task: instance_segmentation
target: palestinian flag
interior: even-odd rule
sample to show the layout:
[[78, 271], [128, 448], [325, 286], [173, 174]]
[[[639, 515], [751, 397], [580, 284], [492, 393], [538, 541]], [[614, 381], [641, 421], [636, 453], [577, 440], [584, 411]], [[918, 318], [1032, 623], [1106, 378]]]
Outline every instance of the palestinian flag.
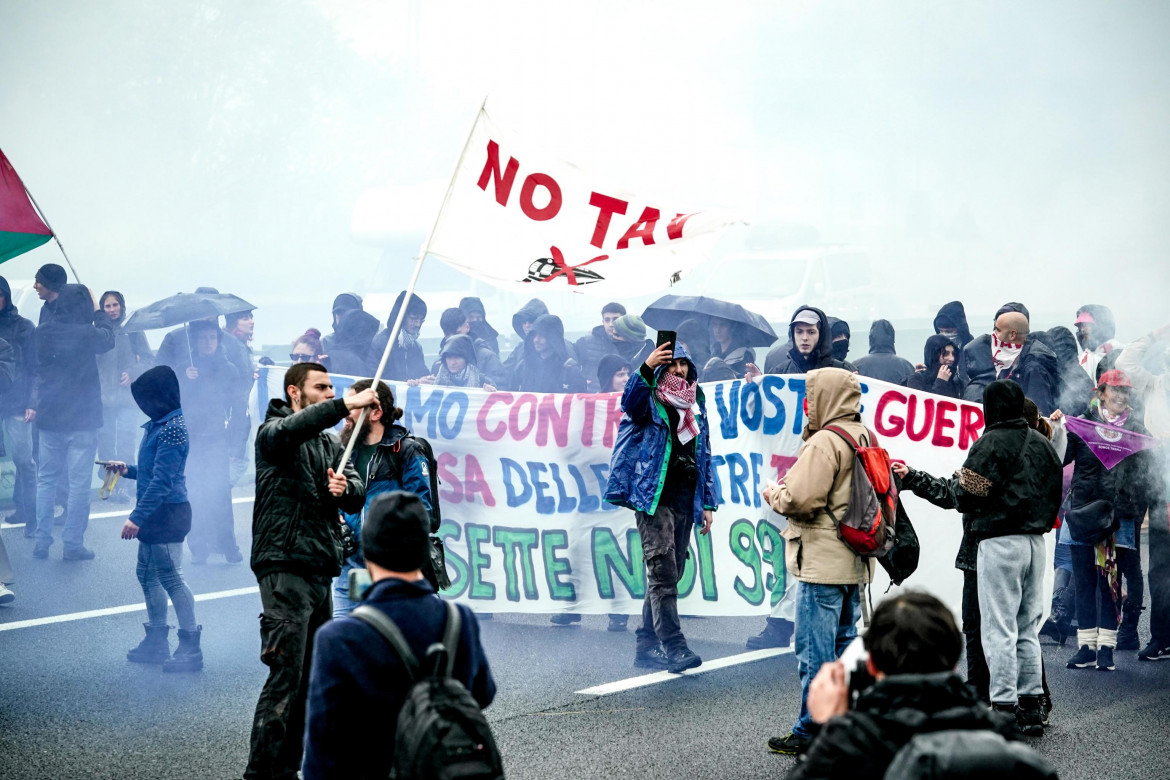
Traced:
[[38, 214], [29, 197], [20, 178], [4, 154], [0, 150], [0, 263], [8, 260], [48, 242], [52, 237], [52, 232]]

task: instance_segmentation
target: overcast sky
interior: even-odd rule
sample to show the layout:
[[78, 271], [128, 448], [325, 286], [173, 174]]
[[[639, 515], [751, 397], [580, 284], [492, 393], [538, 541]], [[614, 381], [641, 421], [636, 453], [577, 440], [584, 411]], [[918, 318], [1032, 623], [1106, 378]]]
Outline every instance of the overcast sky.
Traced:
[[[662, 192], [671, 202], [736, 209], [753, 223], [726, 245], [766, 250], [812, 241], [863, 244], [879, 259], [882, 277], [904, 281], [902, 299], [890, 298], [891, 319], [956, 298], [966, 300], [975, 332], [1003, 300], [1022, 300], [1036, 312], [1069, 313], [1086, 301], [1114, 306], [1124, 336], [1154, 325], [1169, 312], [1170, 136], [1170, 5], [1163, 2], [1019, 2], [551, 3], [339, 2], [335, 0], [81, 1], [7, 0], [0, 7], [0, 145], [45, 210], [86, 284], [126, 290], [130, 306], [204, 283], [234, 292], [273, 312], [258, 319], [259, 341], [287, 341], [310, 324], [327, 331], [329, 305], [337, 291], [401, 287], [480, 103], [487, 94], [495, 117], [564, 157], [651, 197]], [[378, 247], [350, 229], [355, 205], [372, 191], [387, 193], [401, 206], [385, 219], [392, 240]], [[0, 268], [9, 279], [29, 279], [40, 263], [58, 261], [55, 247], [47, 245]], [[425, 287], [461, 288], [455, 276], [428, 267]]]

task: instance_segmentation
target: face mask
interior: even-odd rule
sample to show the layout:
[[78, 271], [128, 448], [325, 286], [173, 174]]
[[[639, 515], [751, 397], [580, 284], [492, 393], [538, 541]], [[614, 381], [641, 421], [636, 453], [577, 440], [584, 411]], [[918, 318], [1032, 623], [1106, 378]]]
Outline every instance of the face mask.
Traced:
[[835, 359], [842, 361], [846, 359], [849, 349], [849, 342], [848, 338], [843, 340], [832, 342], [832, 354]]
[[1015, 363], [1023, 349], [1023, 344], [1017, 344], [1000, 341], [993, 330], [992, 337], [992, 358], [997, 370], [1001, 371], [1011, 367]]

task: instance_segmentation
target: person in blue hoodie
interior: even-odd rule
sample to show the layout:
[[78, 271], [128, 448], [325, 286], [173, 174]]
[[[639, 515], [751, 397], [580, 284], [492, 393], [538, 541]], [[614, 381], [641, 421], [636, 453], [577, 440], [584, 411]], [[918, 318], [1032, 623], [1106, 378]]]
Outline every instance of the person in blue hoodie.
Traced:
[[[131, 384], [130, 389], [137, 406], [149, 417], [139, 449], [137, 466], [118, 461], [107, 461], [106, 469], [137, 481], [137, 503], [121, 530], [121, 538], [128, 540], [138, 539], [137, 576], [145, 596], [148, 620], [144, 625], [146, 635], [140, 644], [127, 653], [127, 660], [139, 663], [161, 663], [166, 672], [196, 671], [202, 668], [203, 661], [200, 645], [201, 626], [196, 624], [193, 596], [182, 575], [181, 565], [183, 542], [191, 528], [191, 507], [187, 496], [185, 469], [189, 448], [189, 438], [181, 404], [178, 378], [169, 366], [158, 366], [145, 372]], [[169, 648], [167, 615], [168, 595], [174, 608], [178, 625], [179, 644], [172, 658]]]
[[701, 665], [701, 658], [688, 647], [682, 631], [677, 608], [677, 585], [685, 564], [691, 530], [698, 522], [701, 535], [709, 533], [717, 503], [712, 464], [708, 421], [703, 393], [698, 384], [698, 372], [684, 347], [667, 343], [656, 348], [626, 384], [621, 403], [622, 414], [604, 498], [608, 502], [633, 509], [642, 543], [648, 583], [641, 626], [636, 632], [635, 667], [664, 668], [676, 673]]
[[[389, 385], [380, 381], [377, 387], [378, 405], [371, 408], [357, 434], [358, 438], [351, 456], [351, 463], [366, 486], [366, 500], [362, 511], [344, 516], [356, 539], [361, 539], [363, 520], [371, 504], [378, 495], [396, 490], [403, 490], [417, 495], [433, 519], [433, 503], [428, 462], [419, 445], [406, 428], [397, 422], [403, 415], [403, 410], [395, 405], [395, 399]], [[333, 586], [334, 618], [350, 614], [361, 602], [349, 598], [348, 578], [351, 570], [364, 568], [366, 563], [360, 547], [355, 553], [347, 557]], [[342, 437], [345, 444], [353, 436], [360, 410], [355, 410], [346, 419]], [[369, 378], [356, 381], [348, 390], [347, 394], [358, 393], [371, 387], [373, 383]], [[424, 567], [428, 577], [433, 576], [428, 567]], [[438, 531], [432, 524], [431, 533]]]

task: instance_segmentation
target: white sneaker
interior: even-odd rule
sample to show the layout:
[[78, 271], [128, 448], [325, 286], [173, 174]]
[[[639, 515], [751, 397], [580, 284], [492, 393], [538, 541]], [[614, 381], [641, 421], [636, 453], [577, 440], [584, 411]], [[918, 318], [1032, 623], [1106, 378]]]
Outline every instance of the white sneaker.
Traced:
[[15, 600], [15, 594], [3, 584], [0, 582], [0, 604], [8, 604]]

